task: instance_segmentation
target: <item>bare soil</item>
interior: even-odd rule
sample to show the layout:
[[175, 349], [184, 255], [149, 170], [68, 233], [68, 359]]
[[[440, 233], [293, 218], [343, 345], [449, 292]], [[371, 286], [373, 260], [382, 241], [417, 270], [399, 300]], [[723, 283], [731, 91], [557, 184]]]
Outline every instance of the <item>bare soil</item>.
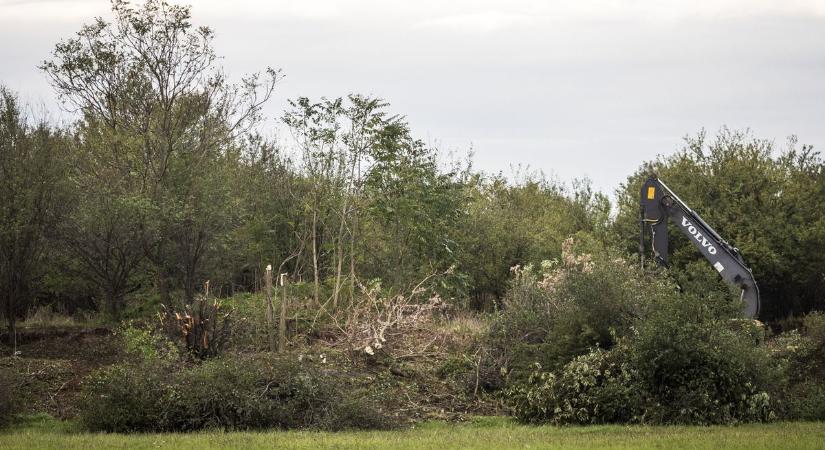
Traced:
[[77, 413], [77, 406], [84, 377], [96, 368], [116, 362], [120, 354], [113, 344], [110, 331], [106, 327], [92, 329], [24, 329], [18, 331], [17, 342], [17, 355], [12, 356], [13, 350], [8, 344], [8, 335], [0, 335], [0, 370], [9, 372], [21, 404], [22, 412], [27, 414], [44, 413], [63, 419], [74, 417]]

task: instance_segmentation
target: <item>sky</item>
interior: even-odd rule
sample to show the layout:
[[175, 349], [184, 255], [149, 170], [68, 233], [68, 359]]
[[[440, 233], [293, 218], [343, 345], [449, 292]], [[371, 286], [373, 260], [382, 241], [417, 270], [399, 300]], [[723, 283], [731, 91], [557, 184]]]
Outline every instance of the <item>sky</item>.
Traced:
[[[722, 127], [751, 129], [755, 137], [774, 140], [781, 148], [790, 134], [822, 151], [825, 147], [825, 0], [403, 0], [190, 0], [195, 25], [208, 25], [216, 31], [215, 46], [231, 79], [272, 66], [286, 74], [267, 109], [266, 129], [278, 133], [277, 119], [291, 97], [306, 96], [314, 99], [358, 93], [387, 99], [392, 112], [406, 116], [416, 136], [444, 151], [462, 155], [472, 150], [476, 169], [513, 176], [515, 166], [542, 172], [563, 182], [588, 177], [596, 188], [609, 194], [645, 161], [678, 151], [684, 137], [706, 129], [711, 135]], [[57, 41], [70, 37], [94, 16], [110, 17], [108, 0], [0, 0], [0, 81], [30, 103], [54, 111], [58, 101], [37, 65], [48, 57]]]

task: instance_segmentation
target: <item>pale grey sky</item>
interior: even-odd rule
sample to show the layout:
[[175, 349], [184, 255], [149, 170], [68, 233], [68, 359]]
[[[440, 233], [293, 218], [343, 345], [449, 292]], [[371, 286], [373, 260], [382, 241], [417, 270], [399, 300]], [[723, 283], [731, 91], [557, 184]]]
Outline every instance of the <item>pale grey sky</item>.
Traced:
[[[369, 94], [386, 98], [395, 112], [406, 115], [416, 135], [445, 149], [465, 152], [472, 146], [477, 168], [508, 173], [511, 164], [523, 164], [566, 180], [588, 176], [596, 187], [609, 193], [643, 161], [678, 149], [683, 136], [705, 128], [712, 133], [724, 125], [734, 128], [750, 127], [756, 136], [773, 139], [781, 145], [791, 133], [820, 150], [825, 149], [825, 0], [569, 0], [559, 1], [503, 0], [403, 1], [381, 0], [222, 0], [192, 0], [194, 23], [211, 26], [218, 33], [214, 44], [232, 78], [270, 66], [282, 68], [286, 76], [268, 110], [272, 130], [287, 98]], [[59, 39], [69, 37], [95, 15], [109, 16], [107, 0], [0, 0], [0, 81], [33, 103], [57, 104], [44, 76], [36, 68]]]

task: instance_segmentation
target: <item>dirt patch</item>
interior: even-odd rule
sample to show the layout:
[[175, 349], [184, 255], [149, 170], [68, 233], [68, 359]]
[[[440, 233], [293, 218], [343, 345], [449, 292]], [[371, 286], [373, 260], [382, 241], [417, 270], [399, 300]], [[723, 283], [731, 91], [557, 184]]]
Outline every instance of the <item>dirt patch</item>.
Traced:
[[29, 414], [45, 412], [55, 417], [64, 418], [74, 417], [77, 413], [77, 405], [83, 380], [93, 369], [113, 363], [119, 358], [119, 353], [112, 341], [109, 330], [104, 328], [75, 330], [58, 329], [24, 330], [18, 335], [18, 356], [11, 356], [13, 350], [6, 345], [0, 343], [0, 352], [5, 356], [0, 359], [0, 369], [10, 374], [23, 413]]
[[[381, 393], [394, 413], [403, 418], [412, 420], [441, 419], [461, 421], [472, 415], [490, 415], [498, 412], [498, 402], [478, 387], [477, 348], [481, 326], [471, 321], [452, 321], [444, 324], [431, 324], [415, 333], [404, 335], [396, 344], [397, 356], [390, 356], [388, 346], [370, 356], [362, 350], [353, 350], [317, 339], [312, 342], [291, 346], [290, 354], [297, 359], [316, 364], [322, 369], [338, 376], [351, 388]], [[23, 329], [18, 336], [18, 356], [11, 357], [12, 348], [0, 343], [0, 370], [9, 373], [15, 382], [16, 396], [21, 402], [25, 414], [46, 413], [59, 418], [71, 418], [77, 416], [83, 381], [95, 369], [122, 361], [126, 357], [120, 348], [121, 342], [106, 328], [83, 329]], [[258, 350], [239, 347], [229, 351], [251, 354]]]

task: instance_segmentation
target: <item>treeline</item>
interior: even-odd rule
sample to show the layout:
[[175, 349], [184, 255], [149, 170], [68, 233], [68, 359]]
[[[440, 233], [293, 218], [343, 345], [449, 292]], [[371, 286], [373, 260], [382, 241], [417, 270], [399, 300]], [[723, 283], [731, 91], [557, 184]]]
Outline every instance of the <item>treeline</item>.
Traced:
[[[178, 299], [191, 300], [207, 280], [219, 296], [258, 289], [263, 269], [269, 263], [295, 283], [305, 283], [308, 301], [330, 308], [344, 308], [360, 290], [359, 280], [380, 280], [385, 289], [402, 289], [438, 272], [431, 285], [458, 308], [493, 309], [507, 288], [513, 266], [560, 258], [561, 243], [572, 234], [634, 253], [638, 239], [638, 187], [649, 172], [656, 172], [744, 254], [762, 288], [767, 320], [822, 307], [825, 276], [824, 162], [811, 148], [792, 145], [776, 156], [773, 143], [723, 129], [712, 143], [701, 133], [674, 155], [642, 166], [618, 191], [613, 213], [608, 198], [583, 182], [569, 187], [534, 174], [515, 179], [473, 171], [470, 161], [441, 162], [438, 149], [416, 138], [402, 116], [394, 114], [384, 100], [355, 95], [334, 99], [295, 98], [278, 122], [289, 133], [286, 145], [265, 136], [262, 106], [276, 93], [280, 72], [271, 68], [231, 84], [218, 64], [210, 29], [191, 25], [189, 8], [151, 0], [141, 7], [114, 0], [112, 23], [99, 19], [60, 43], [41, 67], [64, 106], [77, 111], [77, 120], [65, 128], [26, 116], [17, 96], [4, 88], [0, 94], [0, 284], [4, 316], [10, 328], [36, 304], [54, 304], [70, 312], [81, 308], [101, 311], [115, 321], [134, 310]], [[672, 274], [683, 288], [698, 292], [727, 290], [685, 242], [675, 238]]]

